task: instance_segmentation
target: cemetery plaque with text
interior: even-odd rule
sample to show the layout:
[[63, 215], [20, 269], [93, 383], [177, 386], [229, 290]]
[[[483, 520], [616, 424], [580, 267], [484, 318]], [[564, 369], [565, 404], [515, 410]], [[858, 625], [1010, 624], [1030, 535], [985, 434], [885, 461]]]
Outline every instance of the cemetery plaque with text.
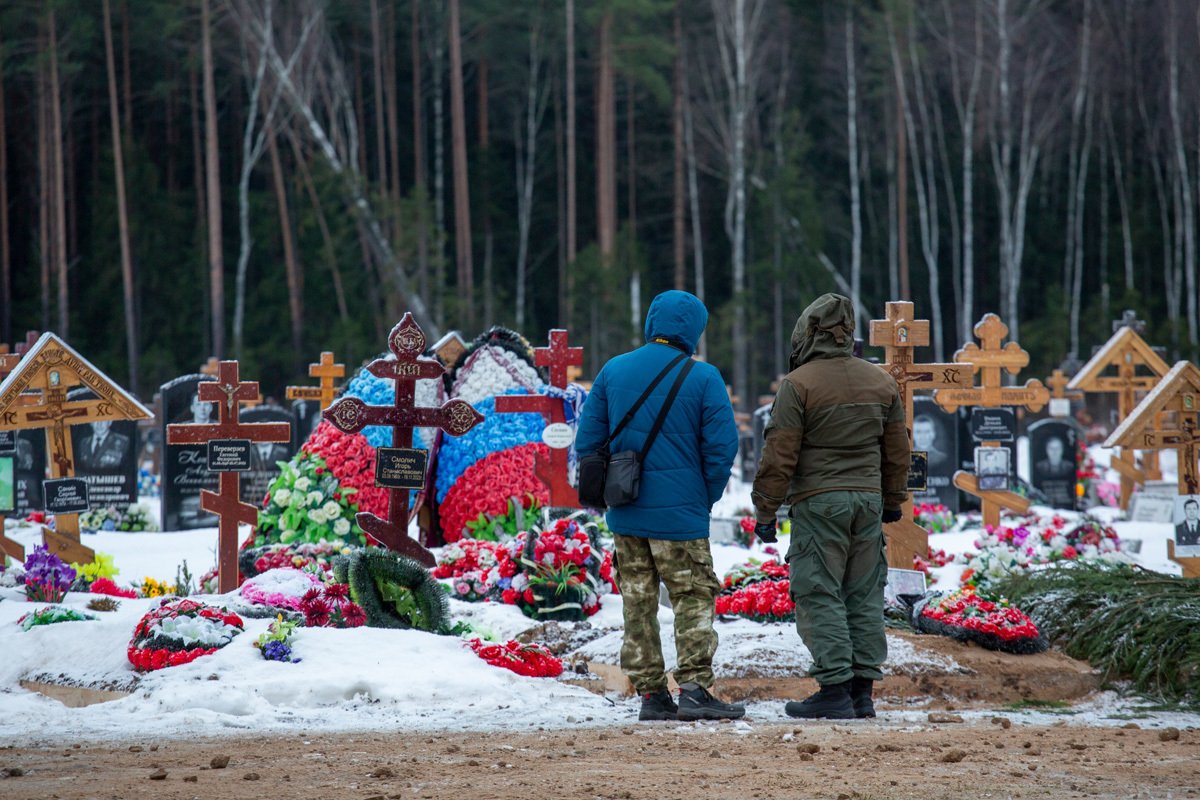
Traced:
[[246, 439], [222, 439], [220, 440], [210, 440], [207, 445], [207, 465], [209, 470], [213, 472], [248, 472], [251, 468], [251, 451], [252, 443]]
[[972, 438], [977, 442], [993, 441], [998, 442], [1013, 442], [1016, 434], [1016, 418], [1013, 410], [1002, 408], [974, 408], [971, 413], [970, 421]]
[[[90, 423], [72, 426], [70, 430], [75, 460], [75, 476], [87, 482], [91, 504], [97, 508], [114, 507], [123, 511], [138, 500], [138, 471], [137, 458], [138, 422], [131, 420], [101, 420]], [[97, 399], [96, 393], [81, 387], [68, 393], [68, 399], [72, 401]]]
[[88, 486], [87, 482], [80, 478], [63, 478], [43, 481], [43, 493], [45, 500], [45, 510], [52, 514], [79, 514], [90, 510]]
[[419, 490], [424, 487], [425, 478], [428, 461], [428, 450], [414, 448], [389, 448], [377, 448], [376, 477], [376, 485], [383, 488]]

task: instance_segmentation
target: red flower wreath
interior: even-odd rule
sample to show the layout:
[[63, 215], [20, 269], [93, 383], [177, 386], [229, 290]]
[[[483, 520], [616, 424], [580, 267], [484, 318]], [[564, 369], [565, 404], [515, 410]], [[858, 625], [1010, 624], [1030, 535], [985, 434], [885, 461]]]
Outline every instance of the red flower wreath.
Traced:
[[[136, 670], [144, 672], [185, 664], [217, 651], [245, 629], [243, 621], [235, 614], [188, 599], [178, 599], [165, 602], [142, 617], [127, 648], [127, 657]], [[229, 636], [214, 647], [210, 641], [200, 645], [198, 640], [191, 643], [174, 635], [166, 635], [161, 626], [165, 622], [183, 617], [201, 618], [215, 626], [221, 626]]]

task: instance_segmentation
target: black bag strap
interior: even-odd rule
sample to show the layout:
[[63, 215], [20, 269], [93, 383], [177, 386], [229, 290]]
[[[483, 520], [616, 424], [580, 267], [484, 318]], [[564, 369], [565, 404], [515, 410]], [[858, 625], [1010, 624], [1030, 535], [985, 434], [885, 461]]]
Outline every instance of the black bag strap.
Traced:
[[681, 353], [671, 360], [653, 380], [624, 416], [599, 449], [607, 450], [612, 441], [617, 437], [632, 420], [637, 412], [649, 397], [652, 392], [657, 386], [678, 363], [688, 356]]
[[694, 360], [688, 359], [672, 386], [666, 399], [644, 444], [640, 454], [640, 460], [644, 462], [649, 451], [657, 437], [665, 421], [666, 417], [690, 371], [696, 362]]

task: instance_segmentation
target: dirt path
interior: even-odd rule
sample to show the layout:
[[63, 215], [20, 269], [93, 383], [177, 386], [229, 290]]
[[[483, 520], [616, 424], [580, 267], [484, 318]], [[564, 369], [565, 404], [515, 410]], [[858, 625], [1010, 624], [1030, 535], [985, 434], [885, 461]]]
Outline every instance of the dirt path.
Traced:
[[[0, 749], [0, 796], [8, 800], [122, 800], [144, 797], [160, 800], [343, 799], [363, 800], [545, 798], [664, 800], [782, 798], [966, 800], [977, 798], [1183, 798], [1200, 796], [1200, 731], [1166, 732], [1138, 729], [944, 724], [902, 727], [879, 723], [752, 726], [649, 724], [575, 731], [422, 735], [352, 734], [129, 744]], [[226, 769], [212, 769], [213, 758], [230, 757]]]

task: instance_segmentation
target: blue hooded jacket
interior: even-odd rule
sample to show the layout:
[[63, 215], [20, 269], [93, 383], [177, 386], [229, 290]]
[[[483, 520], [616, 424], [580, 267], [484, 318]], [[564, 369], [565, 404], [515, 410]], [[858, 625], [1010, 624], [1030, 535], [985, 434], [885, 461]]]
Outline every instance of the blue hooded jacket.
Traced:
[[[697, 362], [688, 375], [643, 466], [638, 501], [629, 505], [607, 510], [607, 526], [616, 533], [647, 538], [681, 540], [706, 538], [709, 534], [710, 511], [725, 489], [738, 448], [738, 433], [722, 374], [710, 364]], [[583, 407], [576, 443], [580, 457], [596, 452], [657, 374], [683, 350], [693, 353], [709, 317], [703, 302], [690, 293], [673, 290], [658, 295], [650, 305], [645, 322], [646, 345], [608, 361], [598, 375]], [[610, 446], [611, 452], [641, 449], [673, 383], [685, 364], [681, 362], [662, 380], [625, 429]], [[653, 339], [666, 339], [678, 345], [658, 343]]]

